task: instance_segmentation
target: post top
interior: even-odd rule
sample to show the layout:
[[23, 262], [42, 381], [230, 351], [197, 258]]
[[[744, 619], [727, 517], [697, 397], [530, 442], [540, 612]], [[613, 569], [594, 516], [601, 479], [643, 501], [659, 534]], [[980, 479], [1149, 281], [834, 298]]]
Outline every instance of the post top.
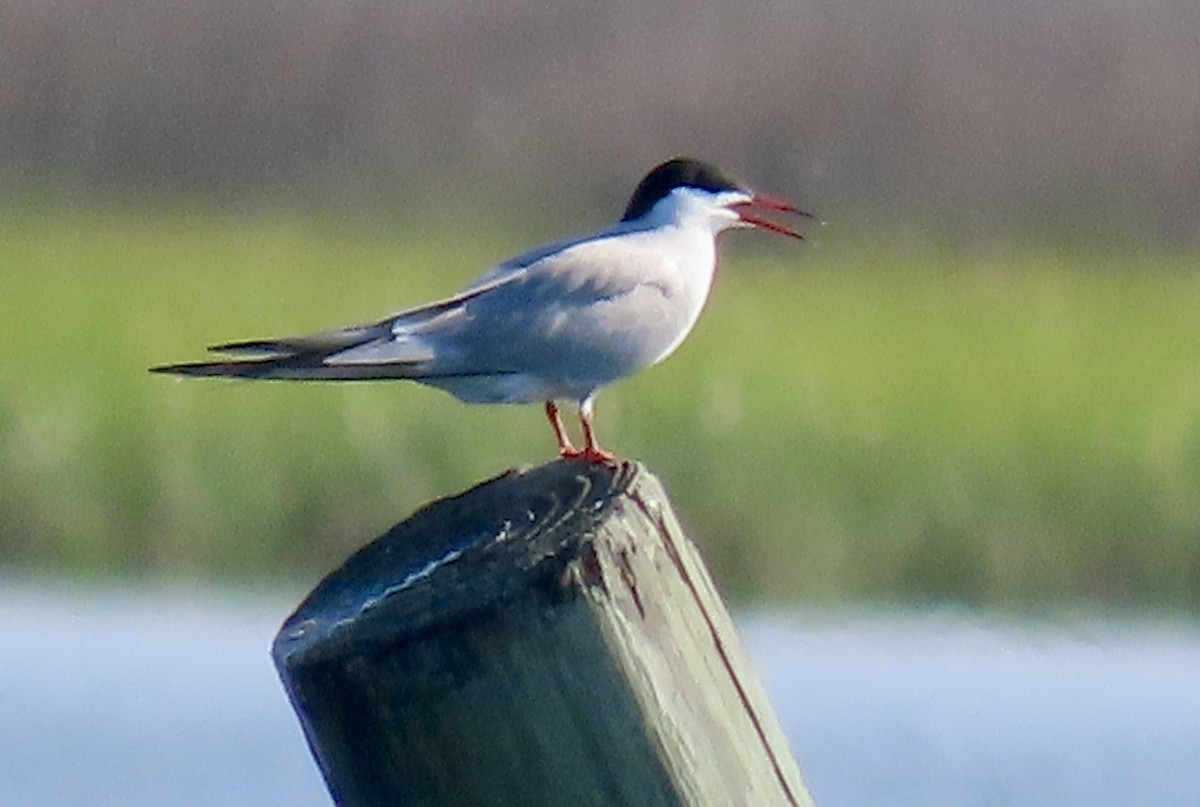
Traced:
[[529, 587], [538, 580], [556, 578], [597, 523], [607, 515], [618, 498], [647, 481], [661, 491], [656, 479], [638, 462], [625, 461], [612, 465], [561, 460], [537, 467], [513, 469], [464, 492], [432, 502], [350, 556], [343, 565], [326, 576], [285, 621], [271, 649], [278, 667], [313, 661], [349, 642], [368, 647], [374, 639], [391, 643], [485, 609]]

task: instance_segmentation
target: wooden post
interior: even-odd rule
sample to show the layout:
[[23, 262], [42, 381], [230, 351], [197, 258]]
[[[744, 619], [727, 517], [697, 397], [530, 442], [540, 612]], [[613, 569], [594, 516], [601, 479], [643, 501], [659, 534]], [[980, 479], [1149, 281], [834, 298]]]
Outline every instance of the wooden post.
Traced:
[[486, 805], [490, 807], [793, 807], [812, 804], [783, 733], [746, 661], [731, 621], [694, 547], [682, 532], [657, 479], [636, 462], [612, 467], [561, 460], [532, 470], [510, 472], [459, 495], [430, 504], [361, 550], [319, 584], [281, 628], [273, 647], [275, 662], [334, 800], [345, 807]]

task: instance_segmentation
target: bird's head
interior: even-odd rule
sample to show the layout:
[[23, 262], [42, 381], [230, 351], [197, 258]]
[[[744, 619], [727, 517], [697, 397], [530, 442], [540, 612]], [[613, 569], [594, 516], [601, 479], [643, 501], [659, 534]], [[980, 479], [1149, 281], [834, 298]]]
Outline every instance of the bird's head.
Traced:
[[804, 236], [798, 232], [764, 217], [764, 212], [791, 213], [812, 219], [810, 214], [778, 198], [755, 193], [708, 163], [688, 158], [674, 158], [655, 167], [643, 178], [632, 195], [622, 218], [623, 222], [637, 221], [648, 217], [679, 221], [693, 221], [706, 224], [714, 234], [735, 227], [756, 228], [800, 239]]

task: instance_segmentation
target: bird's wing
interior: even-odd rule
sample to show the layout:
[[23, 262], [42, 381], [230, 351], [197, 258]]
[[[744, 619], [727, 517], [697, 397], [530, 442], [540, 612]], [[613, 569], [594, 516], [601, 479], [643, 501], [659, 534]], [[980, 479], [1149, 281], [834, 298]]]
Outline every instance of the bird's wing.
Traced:
[[524, 274], [529, 267], [571, 247], [578, 242], [572, 241], [550, 244], [518, 255], [486, 271], [469, 284], [464, 290], [464, 294], [483, 288], [493, 286]]
[[[453, 296], [394, 314], [375, 322], [303, 335], [271, 339], [238, 341], [213, 345], [206, 348], [211, 352], [235, 355], [267, 357], [281, 355], [326, 357], [373, 342], [389, 340], [400, 331], [461, 308], [467, 301], [487, 291], [503, 279], [489, 284], [478, 284]], [[422, 358], [414, 353], [406, 356], [398, 355], [396, 359], [415, 360]]]
[[622, 260], [613, 261], [607, 238], [573, 241], [531, 252], [498, 266], [452, 297], [397, 313], [379, 321], [312, 334], [274, 339], [241, 341], [214, 345], [208, 349], [237, 357], [231, 360], [177, 364], [151, 368], [155, 372], [191, 375], [281, 379], [361, 380], [384, 378], [416, 378], [440, 374], [500, 374], [518, 371], [529, 355], [553, 340], [572, 311], [587, 310], [598, 301], [611, 300], [645, 283], [648, 260], [622, 250]]
[[477, 288], [454, 309], [415, 323], [403, 318], [395, 321], [396, 334], [418, 339], [434, 347], [437, 357], [430, 371], [457, 374], [523, 373], [549, 379], [604, 374], [603, 367], [587, 368], [588, 363], [631, 369], [655, 362], [680, 330], [686, 330], [687, 308], [679, 306], [678, 270], [660, 252], [622, 238], [581, 241], [507, 274], [490, 285]]
[[567, 257], [577, 254], [580, 250], [589, 251], [592, 245], [602, 243], [614, 238], [619, 239], [647, 229], [644, 222], [622, 221], [607, 229], [585, 236], [553, 242], [517, 255], [483, 273], [463, 291], [467, 292], [523, 275], [530, 269], [536, 273], [550, 270], [560, 256]]
[[[577, 241], [535, 260], [506, 263], [487, 273], [461, 293], [442, 301], [395, 314], [373, 326], [383, 330], [366, 339], [340, 347], [324, 359], [330, 364], [371, 364], [418, 359], [438, 363], [440, 371], [505, 372], [511, 360], [489, 366], [486, 356], [508, 355], [503, 345], [515, 345], [541, 333], [539, 329], [573, 309], [587, 308], [598, 301], [614, 298], [636, 287], [645, 277], [633, 255], [616, 265], [602, 259], [596, 240]], [[413, 355], [419, 345], [427, 355]]]
[[270, 379], [326, 380], [360, 380], [414, 377], [435, 358], [435, 350], [429, 343], [405, 332], [420, 324], [453, 313], [475, 296], [486, 292], [492, 285], [480, 285], [448, 298], [401, 312], [375, 322], [297, 336], [229, 342], [210, 346], [209, 351], [228, 354], [237, 358], [225, 360], [164, 365], [150, 368], [152, 372], [192, 376], [213, 376]]

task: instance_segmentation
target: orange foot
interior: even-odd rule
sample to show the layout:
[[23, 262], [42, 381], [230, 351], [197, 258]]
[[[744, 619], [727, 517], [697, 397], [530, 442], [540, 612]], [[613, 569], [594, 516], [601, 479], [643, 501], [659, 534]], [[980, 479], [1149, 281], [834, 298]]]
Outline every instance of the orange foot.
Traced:
[[583, 449], [579, 449], [572, 447], [560, 449], [560, 456], [564, 459], [572, 460], [576, 459], [588, 462], [603, 464], [616, 464], [616, 454], [596, 446], [590, 446]]
[[581, 403], [580, 416], [585, 439], [585, 448], [577, 449], [571, 442], [561, 420], [556, 404], [551, 399], [545, 402], [545, 413], [553, 429], [558, 443], [560, 456], [564, 459], [579, 459], [590, 463], [613, 464], [617, 461], [614, 454], [599, 447], [596, 440], [592, 422], [591, 399], [589, 398]]

